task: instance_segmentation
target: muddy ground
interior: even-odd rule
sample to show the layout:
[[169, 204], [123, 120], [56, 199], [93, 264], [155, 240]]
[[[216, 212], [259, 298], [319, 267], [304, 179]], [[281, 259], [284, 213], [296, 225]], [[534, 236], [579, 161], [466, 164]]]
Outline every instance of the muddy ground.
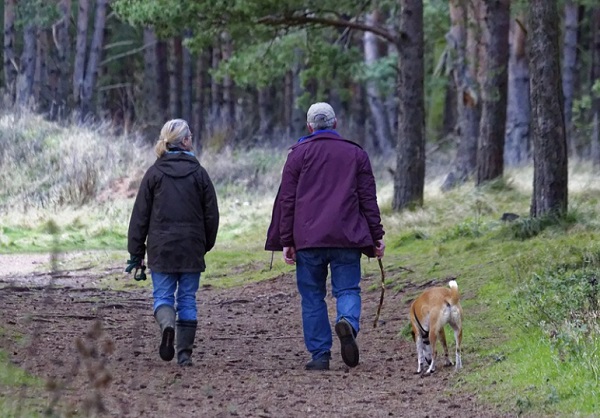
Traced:
[[[495, 417], [506, 416], [479, 403], [476, 395], [460, 392], [460, 374], [442, 366], [432, 377], [416, 376], [416, 356], [412, 343], [399, 335], [407, 320], [407, 305], [402, 293], [387, 292], [379, 327], [373, 328], [372, 324], [379, 300], [379, 291], [363, 292], [362, 330], [357, 340], [361, 350], [361, 364], [349, 370], [340, 359], [338, 339], [334, 338], [331, 370], [326, 372], [304, 371], [304, 363], [309, 360], [302, 338], [299, 296], [292, 275], [226, 290], [203, 286], [198, 294], [199, 324], [192, 368], [179, 368], [175, 362], [163, 362], [158, 355], [159, 332], [152, 316], [150, 287], [123, 286], [129, 290], [117, 291], [102, 289], [102, 276], [121, 271], [122, 265], [109, 267], [102, 271], [80, 270], [49, 275], [35, 271], [35, 265], [44, 262], [32, 256], [0, 256], [0, 324], [4, 331], [0, 346], [14, 364], [43, 379], [47, 384], [41, 389], [0, 388], [7, 395], [24, 404], [33, 402], [56, 415], [135, 417], [423, 417]], [[464, 348], [463, 367], [469, 368], [469, 349]], [[364, 279], [363, 290], [376, 282], [379, 277]], [[333, 319], [334, 301], [328, 297], [330, 313]], [[19, 267], [9, 267], [16, 261]], [[453, 338], [449, 334], [451, 351]]]

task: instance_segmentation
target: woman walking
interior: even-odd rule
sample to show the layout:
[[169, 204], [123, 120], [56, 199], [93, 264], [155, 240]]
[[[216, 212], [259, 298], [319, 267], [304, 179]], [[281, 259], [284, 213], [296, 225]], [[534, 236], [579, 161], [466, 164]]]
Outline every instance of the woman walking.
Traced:
[[174, 119], [165, 123], [155, 146], [157, 160], [147, 171], [142, 179], [132, 212], [128, 232], [128, 249], [130, 256], [128, 271], [141, 267], [146, 253], [153, 283], [154, 315], [162, 333], [159, 354], [164, 361], [171, 361], [175, 354], [175, 337], [178, 364], [185, 366], [192, 365], [191, 357], [197, 326], [196, 294], [199, 288], [200, 275], [205, 269], [205, 255], [215, 244], [219, 221], [219, 213], [216, 194], [209, 176], [192, 152], [192, 135], [186, 120]]

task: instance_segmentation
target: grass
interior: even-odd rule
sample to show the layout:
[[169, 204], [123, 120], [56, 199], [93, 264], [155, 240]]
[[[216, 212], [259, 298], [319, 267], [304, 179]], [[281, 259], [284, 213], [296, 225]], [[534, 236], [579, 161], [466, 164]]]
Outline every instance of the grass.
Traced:
[[[42, 385], [39, 380], [31, 376], [19, 368], [11, 364], [5, 353], [0, 352], [0, 388], [7, 388], [6, 393], [3, 389], [0, 395], [0, 417], [5, 418], [29, 416], [27, 417], [37, 417], [39, 415], [34, 408], [29, 406], [37, 402], [27, 401], [31, 403], [24, 405], [20, 392], [21, 387], [42, 389]], [[7, 336], [0, 333], [0, 337], [7, 338]]]
[[[394, 214], [391, 209], [393, 187], [386, 160], [376, 161], [379, 198], [388, 245], [384, 260], [387, 288], [404, 292], [405, 302], [415, 297], [421, 284], [444, 283], [451, 277], [458, 281], [465, 312], [463, 370], [454, 380], [457, 387], [510, 414], [529, 416], [593, 416], [598, 407], [598, 361], [599, 346], [598, 315], [591, 303], [568, 310], [560, 303], [568, 301], [574, 290], [563, 285], [600, 273], [600, 251], [597, 247], [600, 223], [600, 190], [590, 165], [573, 163], [569, 179], [569, 215], [566, 220], [528, 218], [532, 179], [532, 167], [506, 171], [503, 180], [477, 189], [471, 183], [444, 194], [439, 191], [443, 178], [439, 167], [431, 167], [425, 191], [425, 207]], [[58, 190], [69, 190], [73, 186], [62, 176], [51, 176], [38, 183], [27, 177], [27, 170], [9, 173], [1, 165], [0, 218], [0, 253], [45, 252], [57, 249], [63, 253], [60, 268], [125, 266], [127, 227], [135, 190], [143, 170], [154, 160], [150, 147], [143, 147], [125, 154], [113, 153], [111, 148], [102, 148], [112, 176], [96, 174], [87, 204], [76, 196], [68, 204], [50, 196]], [[285, 265], [277, 252], [271, 265], [271, 253], [262, 250], [285, 152], [257, 149], [239, 153], [225, 148], [220, 155], [205, 154], [200, 157], [217, 188], [222, 219], [216, 247], [207, 255], [207, 270], [202, 277], [202, 286], [229, 287], [294, 273], [293, 267]], [[60, 145], [63, 136], [73, 139], [76, 135], [68, 129], [35, 121], [0, 122], [0, 135], [34, 139], [50, 148], [47, 155], [31, 160], [13, 150], [2, 155], [18, 156], [34, 170], [43, 160], [57, 158], [52, 148]], [[150, 281], [136, 282], [122, 272], [107, 273], [100, 285], [114, 290], [150, 285]], [[14, 389], [26, 378], [4, 379], [0, 370], [0, 386]], [[363, 263], [364, 277], [379, 276], [377, 263]], [[105, 133], [91, 131], [82, 136], [89, 142], [106, 141]], [[13, 176], [24, 176], [16, 179], [20, 192], [15, 199], [5, 180]], [[364, 289], [367, 297], [378, 297], [379, 281]], [[555, 303], [553, 322], [544, 321], [543, 310]], [[0, 369], [17, 373], [4, 357], [0, 357]], [[500, 221], [506, 211], [521, 216], [513, 222]], [[596, 286], [583, 281], [577, 290], [590, 293]], [[124, 139], [112, 138], [116, 149], [123, 149]], [[83, 164], [71, 157], [60, 164]], [[559, 307], [566, 314], [558, 320]], [[70, 173], [83, 173], [74, 166]], [[43, 190], [27, 189], [30, 184]], [[381, 316], [386, 315], [386, 303]]]

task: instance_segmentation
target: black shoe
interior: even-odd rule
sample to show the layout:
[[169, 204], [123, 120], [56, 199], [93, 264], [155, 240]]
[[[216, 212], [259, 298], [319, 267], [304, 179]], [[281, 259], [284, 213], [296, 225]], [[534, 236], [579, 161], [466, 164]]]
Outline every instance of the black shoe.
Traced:
[[307, 363], [306, 362], [305, 369], [308, 370], [329, 370], [329, 364], [330, 360], [329, 356], [325, 355], [317, 359], [314, 359]]
[[171, 361], [174, 357], [175, 352], [174, 347], [175, 331], [173, 327], [167, 326], [164, 330], [162, 334], [162, 338], [161, 343], [159, 350], [159, 354], [162, 360], [167, 361]]
[[335, 326], [336, 333], [340, 340], [341, 346], [341, 352], [342, 358], [345, 364], [350, 367], [354, 367], [358, 365], [359, 361], [359, 349], [355, 340], [354, 331], [349, 322], [343, 317]]

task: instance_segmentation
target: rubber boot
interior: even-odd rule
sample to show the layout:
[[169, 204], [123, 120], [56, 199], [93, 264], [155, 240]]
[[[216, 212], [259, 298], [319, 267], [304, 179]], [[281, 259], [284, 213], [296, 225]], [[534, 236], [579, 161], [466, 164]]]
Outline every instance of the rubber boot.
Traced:
[[175, 352], [174, 348], [175, 330], [175, 319], [176, 315], [174, 307], [167, 305], [162, 305], [157, 308], [154, 315], [156, 320], [160, 327], [161, 333], [161, 343], [159, 349], [159, 354], [162, 360], [167, 361], [171, 361], [174, 357]]
[[197, 321], [178, 320], [177, 323], [177, 350], [178, 364], [181, 366], [192, 366], [191, 354], [192, 354], [197, 326]]

